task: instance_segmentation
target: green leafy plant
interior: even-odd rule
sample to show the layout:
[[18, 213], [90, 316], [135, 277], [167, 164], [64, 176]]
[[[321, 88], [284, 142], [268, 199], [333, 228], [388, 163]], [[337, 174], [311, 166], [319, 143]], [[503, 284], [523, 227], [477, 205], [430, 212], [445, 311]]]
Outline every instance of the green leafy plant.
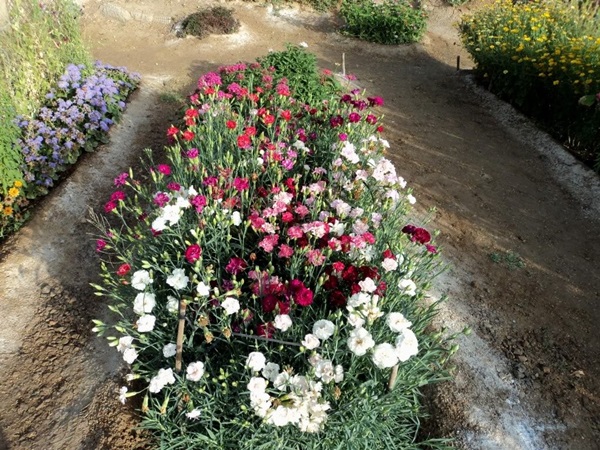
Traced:
[[525, 263], [523, 259], [516, 253], [512, 251], [508, 250], [504, 252], [493, 252], [489, 254], [490, 259], [497, 264], [501, 264], [512, 270], [520, 269], [525, 267]]
[[340, 9], [340, 13], [345, 22], [342, 33], [372, 42], [383, 44], [403, 44], [416, 42], [420, 40], [426, 28], [426, 14], [424, 10], [404, 0], [385, 0], [381, 3], [376, 3], [371, 0], [344, 0]]
[[272, 52], [266, 56], [257, 60], [262, 66], [274, 68], [273, 75], [275, 83], [285, 78], [288, 85], [297, 97], [306, 103], [316, 103], [328, 99], [340, 90], [340, 85], [333, 77], [329, 76], [330, 72], [319, 73], [316, 56], [299, 46], [288, 43], [284, 51]]
[[592, 164], [600, 155], [600, 111], [595, 108], [586, 108], [578, 102], [581, 97], [589, 98], [600, 91], [600, 20], [597, 3], [586, 1], [582, 2], [549, 0], [547, 1], [518, 2], [504, 1], [495, 3], [469, 16], [464, 16], [459, 26], [463, 42], [476, 63], [475, 73], [479, 80], [500, 97], [512, 103], [526, 114], [530, 115], [585, 162]]

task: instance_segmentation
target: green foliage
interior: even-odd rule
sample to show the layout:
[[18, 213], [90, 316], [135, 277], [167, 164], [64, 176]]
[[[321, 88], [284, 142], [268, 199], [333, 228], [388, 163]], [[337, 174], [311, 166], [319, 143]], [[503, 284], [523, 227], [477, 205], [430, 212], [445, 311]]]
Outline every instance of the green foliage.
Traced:
[[370, 0], [344, 0], [340, 12], [346, 24], [341, 32], [364, 40], [382, 44], [402, 44], [418, 42], [421, 38], [426, 28], [426, 14], [421, 8], [414, 6], [403, 0], [385, 0], [381, 3], [377, 4]]
[[195, 36], [201, 38], [205, 37], [211, 34], [230, 34], [235, 32], [239, 29], [240, 23], [232, 16], [232, 10], [218, 6], [199, 11], [188, 16], [182, 23], [182, 28], [178, 35], [182, 37], [189, 35]]
[[287, 43], [286, 50], [270, 53], [266, 56], [258, 60], [264, 67], [274, 67], [274, 81], [277, 82], [283, 78], [287, 79], [288, 84], [292, 92], [305, 103], [313, 103], [328, 99], [339, 91], [340, 86], [333, 78], [319, 73], [316, 56], [306, 51], [301, 47]]
[[63, 73], [68, 63], [90, 65], [90, 59], [81, 39], [77, 18], [78, 14], [77, 8], [70, 0], [58, 0], [42, 4], [41, 2], [25, 0], [12, 0], [9, 13], [11, 24], [7, 31], [0, 33], [0, 48], [4, 49], [0, 55], [0, 73], [8, 85], [16, 112], [29, 117], [37, 111], [45, 95], [59, 76]]
[[14, 121], [16, 113], [10, 97], [4, 80], [0, 78], [0, 197], [5, 194], [12, 185], [15, 180], [21, 180], [22, 176], [19, 167], [22, 160], [20, 152], [15, 146], [16, 140], [18, 139], [20, 132]]
[[520, 269], [525, 267], [526, 265], [523, 259], [516, 253], [512, 251], [508, 250], [504, 252], [493, 252], [489, 254], [490, 258], [494, 263], [503, 265], [512, 270]]
[[600, 91], [600, 19], [597, 6], [590, 2], [568, 2], [550, 0], [543, 2], [513, 3], [509, 1], [498, 2], [472, 15], [463, 18], [460, 27], [463, 43], [476, 62], [476, 75], [494, 93], [518, 107], [525, 113], [531, 115], [586, 162], [591, 163], [600, 156], [600, 109], [585, 107], [579, 100], [583, 97], [589, 99]]

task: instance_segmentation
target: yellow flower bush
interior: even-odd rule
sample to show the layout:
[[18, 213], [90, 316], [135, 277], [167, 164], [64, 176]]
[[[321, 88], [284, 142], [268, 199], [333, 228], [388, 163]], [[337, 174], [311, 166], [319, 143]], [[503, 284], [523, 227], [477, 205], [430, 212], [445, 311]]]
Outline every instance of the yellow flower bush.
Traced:
[[558, 137], [575, 145], [575, 149], [583, 159], [591, 162], [600, 155], [600, 113], [596, 110], [583, 108], [578, 103], [579, 97], [600, 92], [600, 17], [597, 4], [585, 0], [581, 3], [555, 0], [518, 3], [501, 0], [470, 16], [465, 16], [459, 25], [462, 41], [476, 62], [476, 74], [485, 81], [490, 90], [546, 124], [549, 129], [555, 130]]
[[6, 235], [19, 228], [23, 221], [26, 219], [24, 210], [28, 203], [28, 201], [23, 194], [22, 188], [23, 186], [23, 182], [17, 179], [8, 190], [3, 195], [0, 191], [0, 207], [1, 211], [0, 216], [0, 238], [2, 238]]

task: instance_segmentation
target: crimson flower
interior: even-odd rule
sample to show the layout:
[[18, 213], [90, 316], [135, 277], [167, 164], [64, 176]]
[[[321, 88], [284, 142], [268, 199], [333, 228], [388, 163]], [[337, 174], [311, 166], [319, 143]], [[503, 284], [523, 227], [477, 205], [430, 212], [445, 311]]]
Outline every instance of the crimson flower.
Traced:
[[431, 236], [429, 232], [426, 229], [422, 228], [416, 228], [413, 234], [412, 239], [417, 242], [421, 244], [426, 244], [431, 241]]
[[187, 130], [183, 133], [182, 138], [183, 140], [187, 142], [188, 142], [194, 139], [195, 135], [195, 133], [194, 132], [190, 130]]
[[277, 297], [273, 295], [269, 294], [270, 295], [267, 295], [261, 299], [261, 303], [263, 310], [265, 313], [269, 313], [274, 311], [278, 301]]
[[229, 129], [235, 129], [237, 125], [237, 123], [236, 122], [232, 120], [228, 120], [226, 123], [226, 127]]
[[239, 148], [247, 148], [251, 146], [251, 141], [250, 137], [245, 134], [238, 136], [237, 140], [237, 144]]
[[247, 190], [249, 187], [249, 180], [246, 178], [242, 178], [236, 177], [233, 182], [233, 185], [236, 190], [240, 191]]
[[232, 257], [226, 266], [225, 269], [227, 272], [233, 274], [237, 274], [241, 272], [247, 268], [247, 264], [246, 263], [242, 258], [236, 257]]
[[189, 246], [188, 246], [185, 252], [185, 257], [187, 261], [191, 264], [195, 263], [201, 256], [202, 255], [202, 251], [201, 247], [197, 244], [193, 244]]
[[99, 252], [103, 250], [106, 246], [107, 245], [105, 241], [101, 239], [98, 239], [96, 242], [96, 251]]
[[126, 275], [130, 272], [131, 268], [132, 267], [128, 264], [127, 263], [120, 265], [116, 272], [117, 275], [122, 277]]
[[174, 126], [172, 126], [168, 128], [167, 133], [167, 137], [172, 138], [173, 138], [178, 134], [180, 130], [176, 127]]
[[169, 165], [163, 164], [159, 164], [156, 168], [160, 173], [166, 176], [169, 176], [171, 173], [171, 168]]
[[291, 120], [292, 116], [291, 112], [288, 110], [282, 110], [280, 114], [282, 118], [286, 121], [287, 121]]
[[111, 200], [104, 205], [104, 209], [106, 213], [109, 213], [113, 211], [117, 206], [116, 202], [112, 200]]

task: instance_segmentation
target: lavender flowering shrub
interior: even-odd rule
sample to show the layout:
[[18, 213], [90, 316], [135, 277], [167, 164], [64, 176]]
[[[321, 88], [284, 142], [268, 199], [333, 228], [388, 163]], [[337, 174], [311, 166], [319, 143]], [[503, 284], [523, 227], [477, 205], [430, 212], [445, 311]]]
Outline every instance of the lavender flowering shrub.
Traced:
[[31, 198], [46, 194], [61, 172], [74, 163], [83, 151], [92, 151], [98, 144], [106, 141], [106, 134], [111, 124], [118, 120], [125, 107], [125, 99], [139, 84], [139, 75], [131, 74], [124, 69], [96, 63], [91, 74], [86, 76], [85, 69], [83, 65], [69, 65], [57, 84], [46, 96], [47, 102], [41, 109], [36, 118], [30, 120], [20, 119], [18, 125], [22, 131], [22, 136], [18, 143], [24, 156], [23, 172], [27, 187], [27, 195]]

